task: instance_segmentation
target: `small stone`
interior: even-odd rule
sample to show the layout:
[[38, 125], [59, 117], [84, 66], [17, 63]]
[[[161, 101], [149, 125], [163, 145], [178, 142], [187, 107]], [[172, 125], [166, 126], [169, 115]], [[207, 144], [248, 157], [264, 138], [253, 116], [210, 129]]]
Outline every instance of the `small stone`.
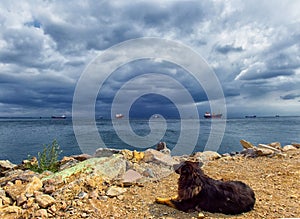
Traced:
[[201, 212], [199, 212], [197, 218], [200, 219], [205, 218], [205, 215]]
[[87, 218], [88, 216], [88, 214], [84, 212], [81, 214], [82, 219], [83, 218]]
[[99, 198], [97, 199], [105, 201], [108, 199], [108, 196], [104, 195], [103, 196], [99, 196]]
[[55, 186], [47, 184], [47, 185], [44, 186], [44, 193], [49, 194], [53, 194], [51, 193], [55, 192]]
[[92, 190], [94, 191], [89, 192], [88, 197], [92, 199], [97, 199], [99, 195], [97, 190]]
[[115, 197], [120, 195], [124, 193], [125, 191], [126, 193], [126, 188], [122, 188], [114, 186], [110, 186], [106, 193], [106, 195], [109, 197]]
[[55, 199], [52, 196], [44, 194], [42, 195], [40, 195], [36, 196], [36, 201], [40, 207], [44, 208], [48, 208], [46, 207], [50, 206], [55, 203]]
[[40, 209], [36, 211], [35, 216], [38, 217], [44, 218], [48, 218], [48, 214], [46, 209]]
[[192, 159], [197, 160], [201, 162], [202, 161], [210, 161], [215, 160], [221, 158], [221, 155], [219, 153], [212, 151], [206, 151], [202, 152], [195, 152], [197, 153], [193, 154]]
[[85, 192], [81, 191], [78, 195], [79, 200], [80, 199], [85, 199], [83, 198], [87, 197], [88, 194]]
[[154, 178], [156, 177], [154, 175], [152, 169], [148, 168], [146, 168], [142, 174], [144, 175], [142, 176]]
[[0, 199], [2, 199], [3, 206], [4, 205], [11, 205], [13, 202], [11, 198], [5, 196], [1, 196]]
[[23, 211], [22, 210], [20, 207], [16, 206], [8, 206], [6, 207], [1, 209], [2, 212], [7, 213], [15, 213], [19, 214]]
[[124, 195], [120, 195], [118, 196], [117, 197], [118, 200], [123, 200], [124, 199]]
[[26, 196], [23, 194], [22, 194], [18, 196], [16, 200], [18, 206], [20, 206], [24, 204], [27, 200]]
[[6, 191], [1, 188], [0, 189], [0, 198], [2, 196], [6, 196], [5, 192]]
[[55, 205], [51, 205], [53, 206], [49, 207], [48, 211], [51, 213], [55, 213], [57, 210], [56, 206]]
[[74, 155], [70, 156], [77, 160], [81, 162], [82, 161], [86, 160], [92, 157], [91, 155], [87, 154], [80, 154], [78, 155]]
[[29, 197], [27, 201], [23, 206], [24, 209], [31, 208], [33, 206], [35, 199], [36, 198], [31, 197], [30, 198]]
[[25, 195], [28, 197], [29, 197], [33, 196], [34, 192], [40, 190], [42, 188], [43, 184], [42, 182], [38, 177], [34, 176], [33, 175], [31, 182], [26, 185], [25, 191]]
[[122, 178], [123, 182], [136, 182], [137, 180], [142, 178], [142, 175], [134, 170], [130, 169], [129, 170], [125, 172]]

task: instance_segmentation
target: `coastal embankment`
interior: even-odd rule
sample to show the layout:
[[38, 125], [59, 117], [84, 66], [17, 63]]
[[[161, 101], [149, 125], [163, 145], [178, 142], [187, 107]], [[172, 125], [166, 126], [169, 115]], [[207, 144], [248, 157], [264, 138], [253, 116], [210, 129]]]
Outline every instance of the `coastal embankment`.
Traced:
[[[0, 218], [140, 218], [258, 218], [295, 218], [300, 217], [300, 199], [299, 195], [300, 187], [300, 144], [296, 143], [286, 146], [281, 146], [279, 142], [254, 146], [249, 142], [241, 139], [241, 144], [244, 149], [239, 152], [230, 153], [221, 155], [213, 151], [198, 152], [191, 155], [179, 156], [171, 156], [169, 151], [165, 144], [158, 145], [157, 149], [149, 149], [142, 152], [102, 148], [97, 150], [93, 156], [83, 154], [63, 158], [59, 163], [59, 171], [55, 173], [48, 171], [37, 173], [27, 168], [28, 163], [35, 163], [37, 159], [25, 160], [19, 165], [4, 160], [0, 161]], [[253, 188], [256, 196], [256, 202], [253, 210], [243, 214], [233, 216], [206, 212], [197, 212], [185, 213], [166, 206], [155, 204], [155, 197], [171, 197], [176, 195], [178, 175], [174, 173], [172, 166], [184, 160], [190, 160], [203, 162], [203, 171], [212, 178], [226, 180], [241, 180]]]

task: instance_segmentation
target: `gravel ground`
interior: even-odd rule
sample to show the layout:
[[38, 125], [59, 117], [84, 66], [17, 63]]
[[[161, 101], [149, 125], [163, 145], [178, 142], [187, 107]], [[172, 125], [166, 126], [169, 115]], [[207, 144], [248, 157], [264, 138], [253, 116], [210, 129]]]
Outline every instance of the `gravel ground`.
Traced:
[[[112, 185], [101, 182], [101, 179], [94, 178], [89, 185], [98, 188], [97, 193], [93, 198], [93, 190], [90, 190], [90, 194], [86, 193], [81, 197], [77, 195], [83, 186], [75, 183], [83, 176], [74, 176], [64, 185], [69, 185], [70, 189], [65, 190], [65, 192], [55, 192], [56, 203], [47, 209], [33, 210], [27, 209], [23, 209], [21, 214], [11, 210], [11, 213], [5, 214], [1, 214], [1, 218], [32, 218], [32, 216], [27, 217], [26, 215], [36, 215], [34, 218], [98, 218], [118, 219], [135, 218], [139, 219], [144, 218], [163, 218], [167, 219], [176, 218], [199, 218], [199, 212], [185, 213], [169, 207], [154, 203], [156, 197], [171, 197], [177, 195], [177, 185], [178, 175], [174, 173], [167, 177], [155, 182], [147, 182], [141, 185], [136, 185], [126, 188], [126, 192], [113, 198], [105, 197], [105, 191]], [[206, 174], [215, 179], [232, 180], [240, 180], [246, 183], [252, 187], [256, 196], [256, 202], [254, 210], [240, 215], [232, 215], [214, 214], [207, 212], [200, 212], [203, 218], [300, 218], [300, 150], [296, 150], [287, 152], [286, 157], [275, 157], [271, 158], [265, 157], [252, 158], [234, 157], [223, 158], [206, 163], [203, 169]], [[11, 206], [13, 210], [17, 207]]]
[[[205, 218], [300, 218], [300, 212], [300, 151], [288, 152], [287, 157], [276, 157], [270, 158], [266, 157], [250, 158], [238, 158], [231, 160], [227, 160], [221, 159], [209, 162], [203, 168], [206, 174], [216, 179], [235, 180], [239, 180], [243, 181], [252, 187], [256, 195], [256, 203], [254, 209], [250, 212], [239, 215], [231, 216], [233, 215], [214, 214], [207, 212], [202, 212]], [[61, 214], [61, 218], [77, 218], [81, 217], [96, 218], [167, 218], [198, 218], [198, 212], [185, 213], [172, 208], [154, 203], [155, 197], [170, 197], [176, 195], [177, 191], [177, 183], [178, 175], [174, 173], [167, 177], [157, 182], [153, 182], [145, 183], [144, 186], [132, 186], [121, 196], [101, 200], [95, 199], [74, 200], [69, 202], [74, 210]]]

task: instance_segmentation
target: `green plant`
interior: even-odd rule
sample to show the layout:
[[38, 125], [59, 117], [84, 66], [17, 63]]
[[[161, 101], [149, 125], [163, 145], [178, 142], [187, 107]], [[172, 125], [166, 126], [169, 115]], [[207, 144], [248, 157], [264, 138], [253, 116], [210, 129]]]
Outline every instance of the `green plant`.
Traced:
[[[45, 144], [42, 152], [38, 152], [38, 157], [36, 161], [37, 162], [28, 162], [27, 164], [27, 168], [31, 169], [33, 171], [41, 173], [42, 172], [48, 170], [53, 172], [57, 172], [59, 168], [59, 161], [58, 159], [59, 155], [62, 151], [60, 150], [60, 146], [58, 145], [57, 140], [53, 140], [52, 144], [46, 145]], [[34, 160], [34, 158], [31, 158], [31, 160]]]

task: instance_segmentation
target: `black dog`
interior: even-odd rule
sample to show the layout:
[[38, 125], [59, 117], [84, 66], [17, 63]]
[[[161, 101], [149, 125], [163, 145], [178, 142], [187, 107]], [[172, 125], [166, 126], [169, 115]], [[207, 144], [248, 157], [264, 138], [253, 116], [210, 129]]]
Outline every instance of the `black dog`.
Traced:
[[255, 195], [252, 189], [244, 183], [240, 181], [226, 181], [214, 180], [203, 173], [197, 162], [186, 161], [174, 167], [176, 173], [180, 174], [180, 177], [178, 181], [178, 196], [175, 198], [157, 198], [155, 202], [162, 204], [187, 212], [193, 210], [201, 211], [202, 210], [214, 213], [217, 212], [227, 214], [238, 214], [252, 210], [255, 203]]

